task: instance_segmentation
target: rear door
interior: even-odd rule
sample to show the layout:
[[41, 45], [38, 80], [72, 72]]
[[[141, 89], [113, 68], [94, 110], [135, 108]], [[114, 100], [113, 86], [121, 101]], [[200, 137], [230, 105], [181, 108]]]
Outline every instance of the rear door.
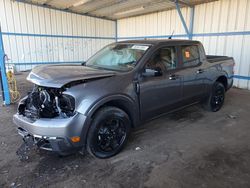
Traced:
[[[178, 74], [178, 60], [177, 51], [176, 47], [163, 46], [163, 47], [157, 49], [146, 63], [143, 69], [143, 72], [139, 82], [140, 92], [140, 100], [141, 116], [142, 120], [150, 119], [156, 116], [169, 111], [177, 107], [182, 95], [181, 79]], [[156, 74], [153, 72], [156, 71]], [[152, 72], [152, 74], [149, 73]]]
[[206, 80], [205, 68], [200, 57], [200, 55], [199, 46], [194, 44], [195, 45], [185, 45], [179, 46], [179, 51], [181, 59], [180, 61], [181, 65], [181, 70], [179, 73], [182, 78], [183, 90], [183, 102], [186, 104], [195, 102], [201, 99], [206, 93], [205, 78]]

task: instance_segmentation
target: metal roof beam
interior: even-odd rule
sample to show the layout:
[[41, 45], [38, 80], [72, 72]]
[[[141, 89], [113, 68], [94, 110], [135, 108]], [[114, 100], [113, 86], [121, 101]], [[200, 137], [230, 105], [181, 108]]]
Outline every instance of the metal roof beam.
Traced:
[[124, 1], [125, 0], [117, 0], [114, 2], [106, 3], [105, 5], [97, 6], [85, 12], [88, 13], [93, 12], [101, 9], [104, 8], [112, 6], [116, 4], [118, 4]]
[[51, 2], [53, 1], [51, 0], [46, 0], [43, 4], [43, 5], [47, 5]]
[[36, 6], [45, 8], [52, 9], [64, 12], [73, 13], [71, 14], [76, 14], [80, 15], [87, 16], [95, 18], [103, 19], [104, 20], [115, 21], [115, 20], [110, 18], [97, 16], [91, 15], [87, 13], [82, 13], [74, 12], [69, 9], [61, 9], [54, 7], [49, 6], [51, 5], [43, 4], [37, 4], [30, 2], [29, 2], [25, 0], [13, 0], [20, 3], [24, 3]]
[[180, 5], [187, 6], [192, 8], [194, 6], [181, 0], [177, 0], [179, 4]]
[[179, 5], [189, 7], [193, 7], [193, 5], [186, 2], [182, 0], [167, 0], [170, 2], [174, 3], [175, 5], [176, 1]]

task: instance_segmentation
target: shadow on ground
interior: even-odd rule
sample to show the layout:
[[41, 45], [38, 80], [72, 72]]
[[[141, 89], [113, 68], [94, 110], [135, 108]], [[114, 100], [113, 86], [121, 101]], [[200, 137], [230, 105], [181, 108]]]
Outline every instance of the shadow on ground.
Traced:
[[[17, 134], [16, 129], [12, 122], [12, 116], [16, 110], [16, 106], [0, 107], [1, 118], [0, 119], [0, 187], [112, 187], [188, 187], [192, 188], [197, 187], [250, 187], [250, 137], [249, 118], [250, 104], [245, 102], [250, 100], [250, 92], [237, 89], [231, 89], [227, 94], [225, 104], [222, 110], [216, 113], [205, 112], [199, 105], [194, 106], [166, 116], [156, 119], [133, 131], [130, 137], [128, 144], [122, 152], [113, 158], [102, 160], [96, 159], [88, 155], [83, 156], [76, 154], [66, 157], [60, 157], [51, 153], [37, 150], [33, 147], [25, 153], [24, 157], [21, 161], [16, 152], [23, 142]], [[20, 82], [19, 87], [23, 96], [33, 86], [24, 81], [25, 75], [21, 75], [18, 80]]]

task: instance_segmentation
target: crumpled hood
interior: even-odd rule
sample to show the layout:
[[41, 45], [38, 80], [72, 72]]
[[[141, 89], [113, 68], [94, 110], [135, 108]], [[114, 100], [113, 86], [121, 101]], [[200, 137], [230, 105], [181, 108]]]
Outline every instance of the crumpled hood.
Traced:
[[66, 84], [76, 81], [92, 79], [108, 77], [116, 75], [114, 71], [101, 70], [88, 67], [80, 65], [70, 64], [65, 64], [63, 65], [59, 64], [57, 65], [43, 65], [35, 67], [30, 73], [26, 79], [30, 81], [37, 85], [47, 87], [60, 88]]

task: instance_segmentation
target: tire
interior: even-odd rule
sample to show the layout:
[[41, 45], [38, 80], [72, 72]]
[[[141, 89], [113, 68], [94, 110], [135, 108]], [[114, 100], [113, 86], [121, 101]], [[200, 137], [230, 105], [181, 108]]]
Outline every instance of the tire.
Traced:
[[210, 96], [208, 98], [204, 104], [205, 109], [214, 112], [216, 112], [220, 110], [224, 103], [225, 95], [225, 88], [223, 84], [221, 83], [216, 81], [213, 86], [212, 89]]
[[122, 150], [126, 143], [130, 130], [131, 126], [131, 122], [129, 116], [122, 110], [118, 108], [114, 107], [103, 107], [95, 114], [87, 137], [87, 148], [89, 153], [94, 156], [98, 158], [108, 158], [113, 156], [117, 154]]

